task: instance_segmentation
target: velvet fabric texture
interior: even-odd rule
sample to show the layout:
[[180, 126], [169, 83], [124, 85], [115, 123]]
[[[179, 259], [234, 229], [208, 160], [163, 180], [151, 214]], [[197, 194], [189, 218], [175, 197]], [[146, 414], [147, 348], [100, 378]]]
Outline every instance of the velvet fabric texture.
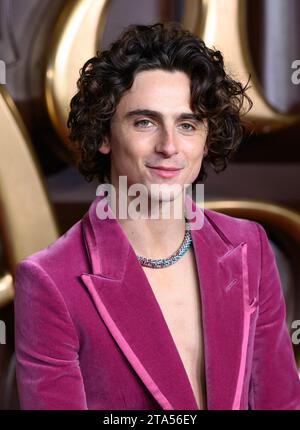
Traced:
[[[101, 197], [96, 197], [84, 217], [48, 247], [23, 259], [17, 266], [15, 281], [15, 326], [17, 377], [21, 409], [139, 409], [143, 410], [166, 409], [194, 410], [198, 408], [189, 380], [171, 334], [147, 278], [123, 229], [116, 219], [99, 220], [96, 209]], [[207, 409], [300, 409], [300, 384], [290, 338], [285, 321], [285, 305], [274, 254], [264, 229], [259, 223], [226, 215], [207, 209], [203, 210], [187, 195], [193, 210], [201, 211], [204, 223], [201, 229], [191, 230], [196, 261], [202, 307], [207, 405]]]

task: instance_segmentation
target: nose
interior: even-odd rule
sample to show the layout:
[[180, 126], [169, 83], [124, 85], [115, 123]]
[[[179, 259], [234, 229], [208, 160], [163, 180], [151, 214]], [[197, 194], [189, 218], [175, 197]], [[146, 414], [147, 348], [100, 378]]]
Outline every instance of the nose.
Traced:
[[164, 154], [166, 156], [171, 156], [178, 153], [178, 149], [176, 139], [174, 135], [174, 131], [171, 128], [162, 130], [158, 138], [158, 140], [156, 144], [156, 152]]

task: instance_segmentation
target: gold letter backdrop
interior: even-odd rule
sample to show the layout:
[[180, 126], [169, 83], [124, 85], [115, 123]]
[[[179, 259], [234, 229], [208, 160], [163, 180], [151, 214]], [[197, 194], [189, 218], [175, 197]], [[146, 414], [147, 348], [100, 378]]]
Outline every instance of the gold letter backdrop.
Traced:
[[0, 114], [1, 146], [0, 171], [0, 219], [1, 237], [4, 248], [6, 263], [10, 272], [0, 273], [0, 308], [6, 304], [13, 298], [12, 277], [10, 273], [14, 273], [16, 262], [27, 255], [44, 247], [57, 238], [58, 230], [52, 208], [47, 196], [42, 175], [34, 153], [31, 146], [30, 140], [22, 120], [13, 101], [2, 85], [0, 85]]
[[[104, 27], [106, 14], [110, 1], [102, 0], [78, 0], [68, 2], [57, 23], [50, 49], [46, 80], [45, 94], [48, 111], [51, 119], [60, 136], [65, 140], [67, 135], [66, 122], [70, 100], [76, 89], [76, 82], [79, 76], [79, 70], [87, 59], [95, 55], [97, 41]], [[282, 115], [269, 105], [263, 97], [251, 63], [246, 34], [246, 0], [194, 0], [184, 1], [184, 13], [183, 24], [203, 39], [208, 46], [220, 49], [224, 54], [227, 69], [245, 84], [251, 72], [251, 87], [249, 94], [255, 103], [249, 115], [249, 119], [253, 120], [258, 129], [270, 131], [291, 124], [300, 119], [300, 116]]]

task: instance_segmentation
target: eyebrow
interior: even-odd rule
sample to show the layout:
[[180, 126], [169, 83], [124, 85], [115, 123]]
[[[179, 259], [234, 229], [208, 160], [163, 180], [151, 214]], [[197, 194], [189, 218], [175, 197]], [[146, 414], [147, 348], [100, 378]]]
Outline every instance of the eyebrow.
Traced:
[[[152, 110], [146, 109], [134, 109], [136, 110], [129, 111], [124, 115], [125, 119], [137, 116], [148, 116], [153, 118], [156, 119], [162, 120], [163, 116], [160, 112]], [[184, 112], [180, 114], [177, 117], [178, 120], [187, 120], [202, 121], [203, 118], [198, 114], [188, 112]]]

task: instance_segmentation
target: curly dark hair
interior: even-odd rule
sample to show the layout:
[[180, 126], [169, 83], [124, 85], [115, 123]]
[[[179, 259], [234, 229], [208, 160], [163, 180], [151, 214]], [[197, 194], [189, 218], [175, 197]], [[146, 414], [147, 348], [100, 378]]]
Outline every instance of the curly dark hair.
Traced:
[[202, 40], [176, 22], [161, 22], [150, 25], [130, 25], [123, 31], [118, 39], [110, 45], [109, 49], [99, 52], [85, 63], [80, 71], [80, 77], [77, 82], [78, 91], [71, 100], [68, 121], [70, 145], [77, 167], [89, 183], [96, 177], [100, 183], [110, 182], [110, 154], [101, 154], [98, 149], [102, 144], [104, 137], [110, 133], [110, 123], [121, 97], [132, 85], [136, 74], [141, 70], [161, 69], [167, 71], [182, 71], [189, 75], [191, 95], [190, 107], [192, 111], [208, 120], [207, 153], [203, 160], [199, 174], [193, 184], [204, 181], [208, 175], [204, 165], [208, 164], [218, 173], [225, 169], [232, 155], [242, 141], [246, 127], [241, 118], [247, 111], [243, 112], [245, 98], [251, 110], [252, 102], [246, 93], [249, 81], [245, 86], [235, 80], [225, 72], [223, 58], [220, 51], [208, 48]]

